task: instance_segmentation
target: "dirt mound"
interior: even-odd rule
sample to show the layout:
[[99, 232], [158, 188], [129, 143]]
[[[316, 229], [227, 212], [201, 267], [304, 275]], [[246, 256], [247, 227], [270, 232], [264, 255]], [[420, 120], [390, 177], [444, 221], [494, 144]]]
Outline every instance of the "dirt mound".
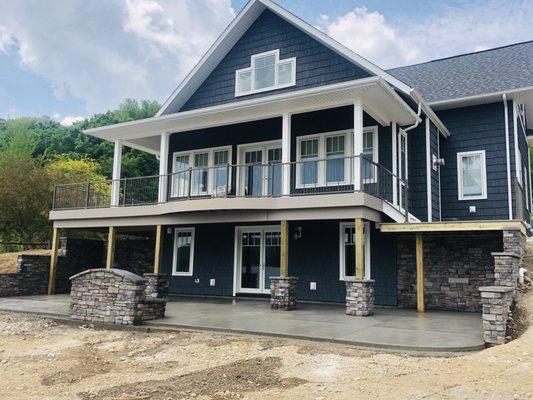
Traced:
[[258, 391], [274, 388], [288, 389], [308, 382], [302, 379], [296, 378], [281, 379], [277, 372], [282, 366], [282, 360], [277, 357], [271, 357], [261, 358], [257, 357], [182, 375], [175, 376], [164, 380], [156, 380], [139, 382], [134, 384], [119, 385], [96, 393], [80, 393], [81, 398], [86, 400], [99, 399], [142, 399], [165, 400], [171, 398], [195, 398], [199, 396], [211, 396], [216, 399], [232, 398], [238, 393]]
[[19, 252], [4, 253], [0, 253], [0, 274], [9, 273], [16, 273], [16, 265], [17, 257], [22, 254], [39, 255], [50, 255], [52, 250], [46, 250], [40, 249], [38, 250], [30, 250]]

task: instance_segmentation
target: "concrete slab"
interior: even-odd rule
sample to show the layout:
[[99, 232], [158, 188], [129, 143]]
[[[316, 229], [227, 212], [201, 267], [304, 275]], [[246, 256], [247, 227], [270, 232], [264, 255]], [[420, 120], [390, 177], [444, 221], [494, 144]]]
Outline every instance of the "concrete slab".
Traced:
[[[168, 303], [166, 319], [147, 322], [146, 326], [169, 329], [188, 328], [305, 339], [331, 341], [360, 346], [434, 352], [467, 351], [484, 349], [482, 334], [482, 320], [480, 314], [447, 312], [434, 312], [418, 313], [414, 310], [376, 307], [376, 315], [369, 317], [357, 317], [344, 315], [344, 305], [300, 303], [297, 311], [271, 311], [268, 301], [260, 300], [177, 297]], [[56, 296], [35, 296], [0, 298], [0, 310], [31, 313], [52, 316], [69, 317], [69, 295]]]

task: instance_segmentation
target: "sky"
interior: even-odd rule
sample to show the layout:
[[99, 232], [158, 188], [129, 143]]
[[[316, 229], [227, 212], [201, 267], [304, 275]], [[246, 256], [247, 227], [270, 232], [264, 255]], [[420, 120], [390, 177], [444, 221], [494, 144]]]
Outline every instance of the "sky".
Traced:
[[[165, 100], [244, 5], [245, 0], [0, 0], [0, 114], [0, 118], [47, 115], [66, 125], [88, 116], [114, 108], [126, 98]], [[533, 0], [314, 0], [277, 0], [277, 3], [384, 69], [417, 63], [524, 41], [533, 40]]]

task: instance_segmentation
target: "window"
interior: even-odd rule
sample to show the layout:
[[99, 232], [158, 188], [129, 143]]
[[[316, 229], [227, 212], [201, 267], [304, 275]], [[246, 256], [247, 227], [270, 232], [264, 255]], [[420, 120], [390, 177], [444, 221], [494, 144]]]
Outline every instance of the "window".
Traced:
[[481, 151], [475, 151], [458, 153], [457, 156], [458, 180], [458, 190], [459, 200], [487, 199], [485, 151]]
[[235, 95], [238, 96], [278, 89], [295, 85], [296, 75], [296, 59], [292, 58], [281, 60], [279, 58], [279, 50], [276, 50], [251, 56], [251, 67], [236, 71], [236, 84]]
[[226, 193], [226, 184], [228, 189], [231, 187], [231, 169], [227, 169], [231, 159], [231, 147], [205, 149], [186, 152], [174, 153], [173, 158], [173, 178], [171, 182], [172, 186], [172, 197], [185, 197], [189, 196], [189, 186], [191, 196], [216, 195], [222, 195]]
[[175, 228], [174, 242], [173, 263], [173, 275], [182, 276], [192, 276], [193, 274], [194, 241], [194, 236], [195, 232], [194, 228]]
[[[352, 180], [352, 170], [355, 160], [352, 159], [352, 140], [353, 132], [348, 131], [331, 132], [315, 135], [308, 135], [297, 137], [296, 188], [342, 185], [349, 184]], [[363, 128], [363, 158], [378, 163], [378, 130], [377, 126]], [[376, 165], [364, 163], [362, 172], [365, 183], [376, 182]]]
[[300, 143], [300, 157], [301, 165], [300, 163], [299, 183], [302, 185], [312, 185], [317, 184], [318, 180], [318, 153], [319, 139], [311, 139], [309, 140], [302, 140]]
[[[347, 277], [355, 277], [355, 255], [356, 257], [355, 242], [356, 236], [355, 231], [355, 227], [353, 223], [340, 223], [340, 230], [339, 242], [340, 246], [340, 280], [344, 280]], [[363, 258], [365, 266], [365, 278], [370, 279], [371, 272], [370, 271], [370, 236], [369, 232], [370, 226], [368, 222], [365, 222], [363, 226], [363, 233], [364, 237], [363, 244]]]

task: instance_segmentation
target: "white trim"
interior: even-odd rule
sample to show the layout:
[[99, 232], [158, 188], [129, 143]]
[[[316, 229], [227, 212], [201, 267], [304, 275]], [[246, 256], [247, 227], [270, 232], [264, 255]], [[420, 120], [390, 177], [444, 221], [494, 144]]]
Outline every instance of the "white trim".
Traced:
[[159, 174], [158, 202], [161, 203], [166, 202], [168, 198], [168, 170], [169, 148], [169, 133], [163, 132], [160, 137], [160, 141]]
[[265, 260], [265, 232], [281, 232], [281, 225], [261, 225], [251, 226], [247, 225], [245, 226], [235, 226], [235, 250], [234, 273], [234, 296], [239, 293], [265, 294], [270, 292], [270, 288], [266, 288], [265, 281], [265, 268], [260, 266], [261, 274], [259, 278], [259, 289], [242, 288], [241, 278], [242, 248], [241, 234], [247, 232], [261, 232], [260, 249], [260, 264], [264, 266]]
[[[402, 181], [408, 182], [409, 172], [409, 166], [408, 162], [409, 158], [408, 147], [408, 137], [407, 132], [399, 128], [398, 135], [398, 150], [399, 160], [398, 175]], [[399, 186], [400, 187], [398, 203], [400, 211], [404, 211], [403, 204], [402, 204], [404, 196], [403, 195], [405, 184], [401, 182]], [[402, 138], [405, 139], [405, 157], [403, 156], [402, 149]], [[402, 173], [402, 165], [405, 158], [405, 177]]]
[[508, 208], [509, 220], [513, 219], [512, 189], [511, 182], [511, 168], [510, 145], [509, 141], [510, 137], [509, 126], [507, 96], [503, 93], [502, 98], [504, 105], [504, 114], [505, 138], [506, 160], [506, 172], [507, 180], [508, 202]]
[[[280, 49], [269, 51], [251, 55], [250, 67], [240, 69], [235, 71], [235, 97], [240, 97], [284, 88], [291, 87], [296, 85], [296, 58], [294, 57], [281, 60], [280, 57]], [[255, 89], [255, 78], [256, 68], [253, 66], [257, 58], [263, 57], [273, 55], [275, 56], [274, 71], [274, 85], [259, 89]], [[279, 66], [283, 64], [292, 64], [291, 81], [285, 84], [279, 84]], [[250, 72], [250, 90], [245, 92], [240, 92], [239, 81], [239, 74], [249, 72]]]
[[393, 205], [398, 205], [398, 188], [397, 184], [398, 168], [398, 161], [397, 132], [397, 125], [394, 121], [391, 126], [392, 146], [392, 162], [393, 184]]
[[431, 157], [431, 153], [430, 142], [431, 138], [430, 125], [430, 121], [428, 117], [426, 117], [425, 130], [426, 146], [425, 150], [426, 154], [426, 176], [427, 212], [427, 218], [428, 222], [432, 222], [433, 218], [432, 217], [432, 197], [431, 176], [432, 172], [431, 163], [432, 162]]
[[[344, 232], [345, 228], [355, 228], [355, 222], [340, 222], [339, 225], [339, 280], [344, 281], [346, 277], [345, 272], [345, 255], [344, 236]], [[365, 220], [364, 225], [364, 234], [365, 236], [364, 241], [365, 251], [364, 249], [365, 261], [365, 279], [371, 279], [371, 262], [370, 229], [370, 222]]]
[[472, 101], [481, 100], [487, 100], [486, 104], [492, 102], [497, 102], [499, 98], [502, 98], [502, 96], [507, 95], [521, 94], [522, 92], [533, 91], [533, 86], [528, 86], [519, 88], [481, 94], [461, 97], [444, 100], [429, 102], [429, 106], [436, 107], [441, 110], [443, 105], [445, 108], [451, 107], [450, 108], [458, 106], [462, 104], [470, 104], [474, 105], [478, 103], [472, 103]]
[[[184, 228], [174, 228], [174, 237], [172, 269], [172, 276], [193, 276], [194, 260], [195, 231], [195, 227], [188, 227]], [[189, 272], [180, 272], [176, 271], [177, 263], [177, 234], [181, 232], [191, 233], [190, 255], [189, 262]]]
[[[195, 85], [188, 91], [193, 93], [198, 88], [201, 83], [196, 82], [192, 83], [193, 79], [207, 63], [212, 61], [208, 71], [202, 71], [202, 75], [208, 75], [220, 61], [224, 58], [227, 53], [215, 54], [216, 50], [226, 41], [236, 43], [239, 39], [246, 31], [253, 21], [247, 21], [245, 17], [253, 12], [259, 16], [263, 10], [256, 10], [260, 5], [263, 9], [268, 8], [279, 16], [311, 36], [327, 47], [371, 73], [380, 77], [406, 94], [410, 94], [411, 88], [403, 82], [339, 43], [316, 28], [298, 18], [286, 10], [274, 3], [268, 0], [251, 0], [230, 24], [193, 69], [176, 89], [167, 99], [156, 115], [161, 116], [173, 102], [180, 93], [186, 89], [190, 85]], [[231, 38], [231, 33], [238, 32], [238, 38]], [[181, 101], [177, 108], [179, 108], [188, 100], [188, 96], [187, 99]], [[240, 26], [246, 24], [246, 26]]]
[[112, 185], [111, 202], [111, 206], [118, 206], [120, 202], [120, 188], [121, 170], [122, 156], [123, 148], [121, 140], [115, 140], [114, 143], [113, 170], [112, 168]]
[[[486, 162], [486, 155], [485, 150], [474, 150], [476, 151], [457, 152], [457, 171], [458, 193], [458, 200], [462, 201], [465, 200], [480, 200], [487, 199], [487, 185]], [[463, 187], [462, 164], [461, 159], [464, 157], [477, 156], [481, 156], [481, 176], [482, 180], [481, 195], [469, 196], [463, 194]]]
[[[176, 171], [176, 158], [180, 156], [189, 156], [189, 167], [193, 169], [194, 155], [202, 153], [208, 153], [208, 164], [206, 168], [208, 168], [208, 191], [196, 194], [201, 195], [216, 195], [215, 189], [213, 185], [214, 183], [214, 153], [220, 151], [228, 151], [228, 164], [232, 164], [232, 145], [227, 145], [225, 146], [197, 149], [174, 152], [172, 154], [172, 174], [175, 174], [181, 171]], [[175, 192], [175, 175], [172, 175], [171, 180], [171, 197], [178, 197]], [[228, 179], [228, 185], [230, 189], [232, 185], [232, 172], [230, 168]]]
[[[439, 191], [439, 221], [442, 221], [442, 201], [441, 182], [441, 169], [442, 168], [438, 167]], [[438, 148], [437, 149], [438, 153], [437, 157], [439, 158], [441, 157], [440, 146], [440, 137], [441, 136], [437, 135], [437, 144]]]
[[292, 115], [289, 113], [287, 113], [282, 115], [282, 161], [283, 167], [282, 175], [283, 173], [282, 184], [282, 195], [286, 196], [290, 196], [291, 186], [291, 180], [290, 174], [291, 170], [290, 166], [291, 158], [292, 126]]
[[521, 153], [519, 148], [518, 137], [518, 132], [517, 105], [515, 100], [512, 101], [513, 109], [513, 135], [514, 143], [515, 165], [515, 175], [519, 183], [523, 186], [522, 173], [522, 169], [521, 165], [522, 165]]

